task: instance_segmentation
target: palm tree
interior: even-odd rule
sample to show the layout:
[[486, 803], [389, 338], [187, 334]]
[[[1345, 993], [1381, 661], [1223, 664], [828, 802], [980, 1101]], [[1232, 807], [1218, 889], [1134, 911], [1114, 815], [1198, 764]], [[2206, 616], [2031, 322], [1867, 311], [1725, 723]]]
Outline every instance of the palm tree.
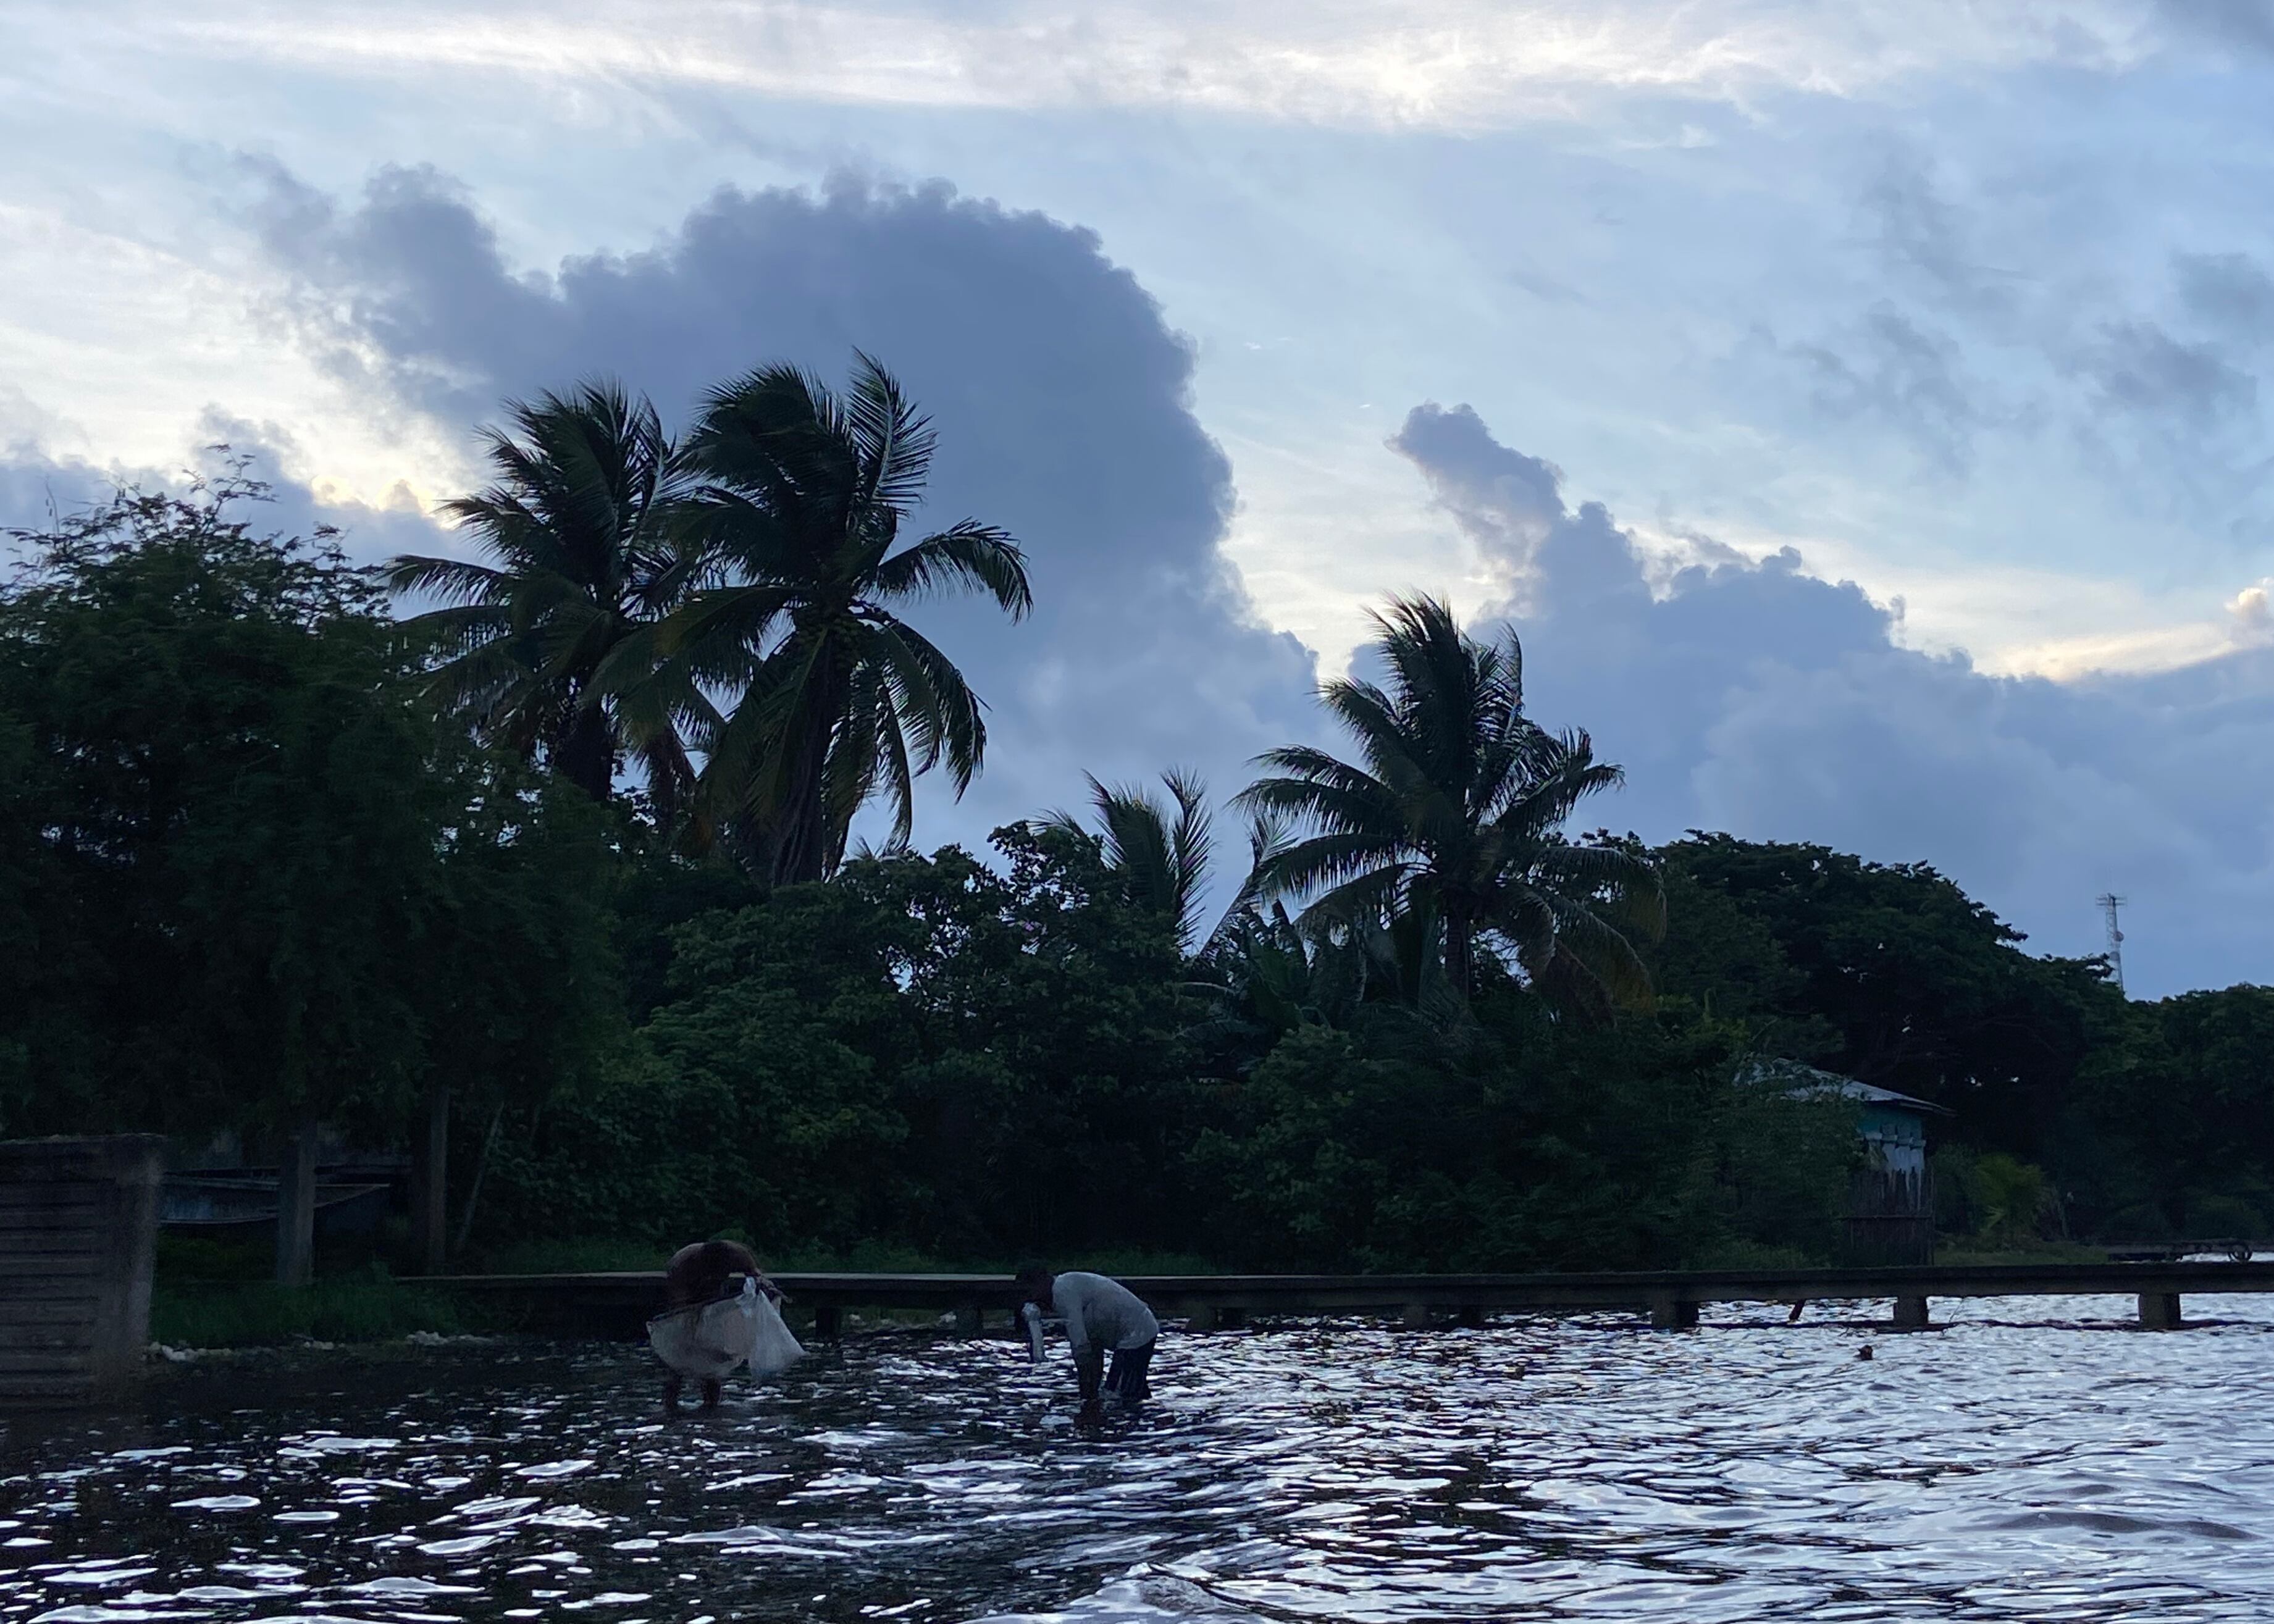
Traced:
[[1108, 866], [1122, 878], [1133, 902], [1171, 921], [1180, 951], [1189, 957], [1201, 943], [1199, 913], [1212, 853], [1211, 823], [1203, 784], [1194, 776], [1172, 768], [1162, 775], [1174, 808], [1171, 810], [1147, 791], [1133, 786], [1111, 786], [1086, 773], [1100, 831], [1092, 836], [1072, 814], [1058, 812], [1043, 821], [1044, 825], [1096, 840]]
[[899, 607], [935, 592], [984, 590], [1015, 620], [1032, 607], [1022, 552], [1005, 531], [968, 520], [900, 546], [900, 529], [921, 497], [935, 435], [883, 367], [858, 352], [851, 384], [841, 396], [796, 367], [766, 365], [711, 392], [687, 451], [698, 484], [690, 506], [690, 535], [727, 583], [697, 593], [660, 630], [656, 645], [698, 688], [737, 694], [730, 710], [699, 740], [707, 753], [698, 798], [762, 876], [778, 884], [818, 879], [839, 866], [855, 812], [880, 789], [893, 803], [896, 843], [911, 830], [914, 776], [944, 762], [959, 796], [981, 768], [986, 738], [982, 703], [949, 658], [899, 615]]
[[687, 486], [680, 459], [651, 404], [609, 381], [506, 405], [515, 432], [484, 431], [496, 483], [442, 509], [477, 537], [489, 562], [411, 555], [393, 559], [385, 575], [395, 594], [439, 596], [447, 605], [409, 620], [446, 656], [432, 673], [434, 687], [452, 710], [471, 716], [485, 733], [550, 765], [599, 801], [610, 798], [618, 763], [628, 751], [644, 763], [651, 793], [667, 816], [693, 780], [677, 719], [648, 692], [600, 680], [642, 630], [670, 611], [697, 582], [697, 560], [679, 545], [676, 519]]
[[1488, 645], [1466, 636], [1444, 603], [1427, 597], [1395, 599], [1374, 620], [1389, 687], [1345, 679], [1324, 685], [1321, 701], [1358, 741], [1362, 766], [1309, 747], [1284, 747], [1257, 758], [1276, 774], [1250, 786], [1239, 802], [1263, 815], [1294, 819], [1313, 831], [1263, 859], [1258, 881], [1266, 891], [1311, 895], [1311, 914], [1373, 926], [1387, 919], [1441, 937], [1443, 968], [1455, 996], [1465, 1000], [1475, 986], [1475, 944], [1506, 948], [1534, 986], [1559, 1000], [1596, 1009], [1648, 996], [1647, 974], [1629, 935], [1663, 932], [1664, 898], [1656, 872], [1644, 859], [1613, 846], [1572, 844], [1560, 830], [1582, 799], [1623, 780], [1619, 768], [1594, 762], [1586, 733], [1551, 734], [1523, 715], [1521, 647], [1512, 633]]

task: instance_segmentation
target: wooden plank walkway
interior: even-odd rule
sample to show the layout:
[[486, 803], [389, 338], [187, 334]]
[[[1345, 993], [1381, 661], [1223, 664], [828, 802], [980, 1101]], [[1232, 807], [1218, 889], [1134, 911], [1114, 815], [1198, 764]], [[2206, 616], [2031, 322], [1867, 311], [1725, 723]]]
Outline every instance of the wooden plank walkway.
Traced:
[[[1890, 1302], [1898, 1328], [1927, 1328], [1932, 1299], [2044, 1296], [2120, 1296], [2137, 1298], [2137, 1322], [2145, 1328], [2177, 1328], [2186, 1295], [2274, 1292], [2274, 1262], [2187, 1262], [1939, 1266], [1872, 1268], [1405, 1275], [1164, 1275], [1122, 1277], [1163, 1319], [1184, 1319], [1195, 1332], [1235, 1326], [1256, 1317], [1387, 1313], [1418, 1329], [1444, 1320], [1471, 1325], [1508, 1312], [1632, 1311], [1663, 1330], [1695, 1327], [1702, 1306], [1720, 1303]], [[660, 1274], [636, 1273], [440, 1276], [426, 1282], [496, 1305], [530, 1329], [567, 1335], [636, 1337], [662, 1299]], [[845, 1310], [856, 1308], [949, 1312], [967, 1333], [979, 1332], [990, 1310], [1007, 1313], [1017, 1301], [1013, 1284], [1004, 1275], [785, 1273], [773, 1277], [822, 1336], [836, 1335]]]

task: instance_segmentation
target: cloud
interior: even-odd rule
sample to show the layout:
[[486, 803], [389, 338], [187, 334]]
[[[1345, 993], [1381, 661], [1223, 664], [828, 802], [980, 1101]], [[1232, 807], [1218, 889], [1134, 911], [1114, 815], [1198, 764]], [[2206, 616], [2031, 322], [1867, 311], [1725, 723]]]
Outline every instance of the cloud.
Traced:
[[0, 458], [0, 532], [44, 530], [56, 519], [102, 501], [118, 484], [102, 470], [79, 460], [51, 461], [32, 446], [18, 445]]
[[[2042, 470], [2049, 454], [2067, 462], [2061, 478], [2098, 485], [2111, 507], [2202, 538], [2222, 534], [2248, 544], [2263, 534], [2268, 490], [2258, 379], [2274, 337], [2274, 280], [2248, 252], [2175, 252], [2139, 267], [2108, 257], [2101, 242], [2064, 241], [2108, 200], [2103, 168], [1999, 164], [1977, 156], [1970, 172], [1900, 144], [1881, 148], [1857, 183], [1853, 280], [1824, 312], [1796, 298], [1791, 313], [1755, 321], [1719, 364], [1726, 399], [1764, 402], [1775, 429], [1801, 454], [1820, 457], [1828, 426], [1869, 462], [1874, 432], [1912, 454], [1919, 471], [1957, 484], [1984, 465], [2013, 477]], [[1881, 462], [1875, 477], [1909, 471]]]
[[2175, 257], [2174, 267], [2182, 304], [2195, 317], [2230, 339], [2255, 345], [2274, 338], [2274, 282], [2255, 259], [2241, 253], [2183, 254]]
[[1947, 304], [1979, 314], [1996, 315], [2011, 306], [2017, 278], [1989, 263], [1978, 237], [1978, 223], [1974, 214], [1950, 200], [1920, 162], [1902, 153], [1893, 154], [1878, 178], [1864, 189], [1861, 202], [1864, 222], [1890, 266]]
[[2234, 635], [2239, 641], [2250, 644], [2274, 643], [2274, 576], [2242, 589], [2226, 606], [2233, 623]]
[[1994, 412], [1978, 399], [1986, 387], [1969, 375], [1960, 345], [1883, 301], [1856, 321], [1818, 341], [1781, 344], [1765, 329], [1757, 329], [1737, 357], [1741, 364], [1766, 357], [1776, 364], [1773, 373], [1786, 387], [1797, 380], [1807, 425], [1834, 423], [1868, 425], [1884, 430], [1909, 447], [1929, 468], [1945, 475], [1963, 476], [1973, 465], [1976, 432], [1997, 420]]
[[2274, 0], [2157, 0], [2157, 10], [2168, 26], [2181, 36], [2197, 38], [2246, 52], [2274, 54]]
[[[76, 456], [56, 456], [28, 440], [0, 450], [0, 532], [46, 532], [60, 521], [100, 508], [122, 490], [186, 492], [193, 483], [237, 472], [266, 487], [258, 507], [240, 513], [257, 531], [308, 538], [328, 530], [351, 560], [369, 564], [403, 552], [433, 552], [447, 545], [447, 538], [405, 490], [386, 506], [376, 507], [322, 493], [295, 475], [296, 450], [289, 435], [274, 425], [259, 425], [208, 411], [201, 425], [201, 448], [190, 467], [169, 470], [99, 466]], [[0, 549], [13, 556], [20, 545], [11, 540]]]
[[696, 0], [656, 0], [635, 11], [591, 0], [462, 6], [418, 0], [377, 8], [344, 0], [234, 0], [230, 4], [139, 2], [105, 18], [119, 40], [223, 63], [255, 62], [338, 76], [525, 80], [577, 97], [647, 95], [666, 108], [706, 94], [745, 94], [816, 102], [954, 109], [1179, 108], [1283, 120], [1380, 127], [1489, 128], [1573, 116], [1575, 94], [1595, 90], [1705, 97], [1743, 104], [1767, 90], [1853, 96], [1939, 73], [2052, 64], [2105, 70], [2138, 59], [2138, 0], [1992, 0], [1961, 7], [1921, 7], [1909, 0], [1850, 0], [1841, 6], [1799, 5], [1788, 0], [1711, 0], [1670, 7], [1660, 0], [1420, 0], [1392, 9], [1329, 0], [1169, 0], [1067, 9], [1031, 0], [985, 4], [758, 0], [727, 7]]
[[1310, 652], [1261, 623], [1220, 547], [1233, 500], [1228, 462], [1191, 413], [1192, 352], [1134, 278], [1106, 259], [1094, 234], [930, 185], [908, 189], [840, 178], [823, 191], [719, 192], [649, 252], [571, 259], [549, 274], [514, 267], [463, 188], [433, 170], [387, 170], [348, 208], [272, 169], [256, 217], [268, 251], [291, 281], [282, 313], [302, 341], [382, 412], [418, 414], [463, 429], [495, 415], [499, 400], [606, 372], [651, 393], [667, 415], [684, 414], [705, 388], [761, 362], [786, 359], [841, 378], [856, 345], [880, 357], [935, 418], [941, 441], [925, 523], [975, 516], [1006, 526], [1028, 548], [1037, 609], [1022, 626], [966, 600], [925, 605], [921, 618], [991, 705], [987, 773], [959, 811], [935, 793], [919, 823], [919, 839], [974, 838], [996, 823], [1075, 799], [1082, 770], [1127, 779], [1176, 763], [1200, 767], [1222, 793], [1239, 786], [1248, 756], [1315, 727]]
[[2173, 419], [2199, 430], [2254, 409], [2256, 399], [2255, 378], [2227, 364], [2216, 344], [2179, 342], [2154, 322], [2134, 320], [2110, 324], [2082, 358], [2105, 406], [2167, 423]]
[[1599, 503], [1568, 509], [1546, 463], [1497, 443], [1472, 409], [1422, 405], [1393, 440], [1478, 549], [1523, 584], [1505, 613], [1524, 639], [1532, 710], [1546, 723], [1589, 726], [1601, 755], [1628, 769], [1628, 789], [1592, 815], [1660, 839], [1693, 827], [1841, 846], [1883, 861], [1931, 861], [2054, 951], [2096, 951], [2092, 897], [2112, 888], [2134, 898], [2138, 951], [2128, 956], [2135, 992], [2271, 978], [2263, 921], [2274, 902], [2274, 643], [2254, 641], [2268, 613], [2263, 587], [2246, 590], [2233, 603], [2234, 645], [2226, 656], [2151, 677], [2093, 677], [2072, 684], [1983, 675], [1962, 657], [1931, 657], [1898, 645], [1898, 615], [1851, 584], [1811, 577], [1791, 549], [1754, 564], [1719, 551], [1668, 575]]

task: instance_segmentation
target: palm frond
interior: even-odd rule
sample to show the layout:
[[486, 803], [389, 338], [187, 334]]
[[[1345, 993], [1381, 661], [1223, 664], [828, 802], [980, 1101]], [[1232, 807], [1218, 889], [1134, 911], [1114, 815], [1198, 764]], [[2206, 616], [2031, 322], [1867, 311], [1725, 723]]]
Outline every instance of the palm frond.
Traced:
[[426, 593], [450, 605], [499, 603], [509, 595], [513, 577], [504, 571], [456, 559], [414, 555], [398, 555], [382, 567], [381, 580], [389, 591], [397, 596]]
[[[944, 758], [955, 795], [966, 793], [983, 758], [987, 737], [983, 705], [952, 660], [906, 622], [891, 620], [873, 628], [874, 644], [886, 654], [895, 671], [909, 681], [908, 692], [922, 700], [919, 730], [925, 746], [925, 768]], [[903, 723], [918, 724], [918, 714], [903, 714]]]
[[853, 375], [845, 402], [845, 422], [863, 470], [862, 500], [879, 504], [900, 516], [920, 500], [936, 445], [936, 436], [928, 418], [907, 402], [896, 379], [868, 353], [856, 350]]
[[1014, 621], [1024, 618], [1032, 609], [1033, 600], [1022, 551], [1007, 533], [995, 527], [965, 520], [945, 530], [930, 536], [882, 561], [874, 570], [867, 590], [880, 598], [915, 597], [975, 588], [987, 591]]

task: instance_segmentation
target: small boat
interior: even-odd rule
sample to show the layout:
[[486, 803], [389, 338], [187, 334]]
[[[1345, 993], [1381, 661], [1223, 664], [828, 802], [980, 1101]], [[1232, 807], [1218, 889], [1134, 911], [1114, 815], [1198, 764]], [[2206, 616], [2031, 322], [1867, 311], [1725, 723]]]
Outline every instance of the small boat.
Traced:
[[[274, 1173], [224, 1173], [167, 1174], [162, 1187], [160, 1225], [168, 1229], [222, 1238], [252, 1238], [274, 1231], [279, 1207], [279, 1180]], [[319, 1183], [315, 1192], [315, 1231], [320, 1237], [367, 1234], [376, 1229], [388, 1209], [389, 1186], [384, 1183]]]
[[2221, 1257], [2234, 1262], [2248, 1262], [2255, 1254], [2254, 1241], [2240, 1237], [2212, 1238], [2109, 1245], [2105, 1249], [2112, 1262], [2174, 1262], [2192, 1258]]

